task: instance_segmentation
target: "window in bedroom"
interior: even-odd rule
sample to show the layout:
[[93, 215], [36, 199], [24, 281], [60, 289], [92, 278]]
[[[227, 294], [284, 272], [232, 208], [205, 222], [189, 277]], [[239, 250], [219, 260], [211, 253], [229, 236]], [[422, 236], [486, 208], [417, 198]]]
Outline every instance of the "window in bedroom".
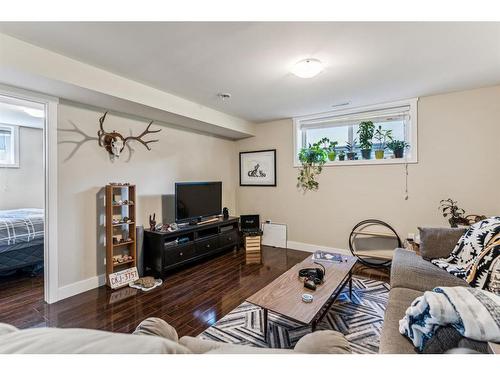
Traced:
[[19, 167], [19, 127], [14, 125], [8, 125], [0, 124], [0, 167], [11, 167], [15, 168]]
[[[337, 142], [335, 149], [335, 159], [327, 161], [326, 165], [386, 164], [405, 163], [417, 163], [417, 98], [388, 104], [342, 110], [315, 115], [299, 117], [294, 119], [294, 158], [295, 166], [300, 165], [298, 155], [301, 149], [317, 142], [326, 137], [331, 141]], [[374, 137], [370, 140], [371, 148], [363, 151], [359, 133], [360, 125], [364, 122], [372, 122], [374, 127]], [[389, 134], [384, 139], [384, 134]]]

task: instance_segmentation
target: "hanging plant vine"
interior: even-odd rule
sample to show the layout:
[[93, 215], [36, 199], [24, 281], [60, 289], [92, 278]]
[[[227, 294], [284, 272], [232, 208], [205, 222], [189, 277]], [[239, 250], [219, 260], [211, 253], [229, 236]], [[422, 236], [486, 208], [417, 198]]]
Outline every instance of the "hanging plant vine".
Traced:
[[319, 184], [316, 178], [322, 171], [323, 166], [326, 162], [328, 157], [328, 152], [333, 151], [337, 142], [331, 142], [328, 138], [324, 138], [313, 144], [301, 149], [298, 156], [301, 166], [299, 169], [299, 174], [297, 178], [297, 187], [305, 192], [309, 190], [315, 191], [319, 188]]

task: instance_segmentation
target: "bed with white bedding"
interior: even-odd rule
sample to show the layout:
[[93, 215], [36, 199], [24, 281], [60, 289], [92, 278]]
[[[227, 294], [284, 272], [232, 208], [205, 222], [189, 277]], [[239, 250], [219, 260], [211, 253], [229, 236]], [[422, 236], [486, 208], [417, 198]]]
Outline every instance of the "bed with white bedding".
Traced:
[[3, 273], [30, 266], [39, 267], [43, 265], [44, 253], [43, 249], [44, 239], [44, 213], [43, 209], [29, 208], [9, 210], [0, 210], [0, 273]]

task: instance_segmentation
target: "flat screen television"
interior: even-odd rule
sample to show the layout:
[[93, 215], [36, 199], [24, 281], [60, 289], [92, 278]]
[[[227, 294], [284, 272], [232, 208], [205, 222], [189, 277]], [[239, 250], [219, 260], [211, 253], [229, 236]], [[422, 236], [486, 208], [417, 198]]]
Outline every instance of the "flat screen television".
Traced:
[[188, 182], [186, 183], [175, 183], [175, 218], [176, 222], [182, 222], [198, 220], [203, 218], [222, 214], [222, 182]]

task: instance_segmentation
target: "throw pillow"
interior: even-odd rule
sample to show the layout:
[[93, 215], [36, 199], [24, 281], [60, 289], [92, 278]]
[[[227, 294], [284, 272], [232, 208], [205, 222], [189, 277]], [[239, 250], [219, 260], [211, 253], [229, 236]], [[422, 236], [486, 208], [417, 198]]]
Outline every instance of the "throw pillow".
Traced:
[[461, 237], [465, 232], [467, 228], [443, 228], [419, 227], [420, 245], [419, 249], [421, 257], [427, 260], [435, 258], [443, 258], [448, 257]]
[[427, 341], [422, 350], [422, 354], [441, 354], [458, 347], [473, 350], [480, 353], [488, 354], [488, 344], [485, 342], [464, 338], [453, 326], [449, 325], [448, 326], [444, 326], [437, 329], [432, 337]]

